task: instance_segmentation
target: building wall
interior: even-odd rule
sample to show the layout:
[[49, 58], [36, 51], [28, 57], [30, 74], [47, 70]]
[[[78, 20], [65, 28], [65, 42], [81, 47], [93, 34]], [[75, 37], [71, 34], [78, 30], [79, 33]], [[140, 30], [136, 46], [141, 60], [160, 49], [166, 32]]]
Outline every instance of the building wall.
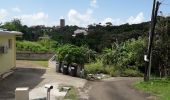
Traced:
[[[5, 53], [0, 53], [0, 75], [5, 73], [6, 72], [7, 72], [11, 69], [16, 66], [16, 47], [15, 42], [16, 44], [15, 36], [13, 35], [0, 35], [0, 46], [6, 46], [7, 48], [7, 52]], [[11, 48], [9, 48], [9, 38], [11, 41]]]

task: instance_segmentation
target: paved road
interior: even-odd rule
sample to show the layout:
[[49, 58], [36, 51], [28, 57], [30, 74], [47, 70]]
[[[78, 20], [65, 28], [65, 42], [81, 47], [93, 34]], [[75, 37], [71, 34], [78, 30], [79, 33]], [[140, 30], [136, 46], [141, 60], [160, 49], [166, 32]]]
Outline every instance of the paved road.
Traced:
[[99, 82], [90, 82], [88, 83], [90, 87], [89, 94], [89, 100], [146, 100], [150, 99], [148, 100], [154, 100], [148, 95], [150, 94], [143, 93], [136, 90], [132, 88], [132, 84], [136, 81], [141, 79], [138, 78], [113, 78]]

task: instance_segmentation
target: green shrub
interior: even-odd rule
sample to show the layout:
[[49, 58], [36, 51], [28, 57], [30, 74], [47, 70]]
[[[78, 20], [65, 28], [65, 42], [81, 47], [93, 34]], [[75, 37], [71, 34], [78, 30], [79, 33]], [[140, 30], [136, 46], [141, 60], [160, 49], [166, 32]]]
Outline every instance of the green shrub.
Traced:
[[59, 47], [59, 43], [58, 42], [53, 40], [49, 38], [44, 38], [36, 42], [39, 44], [48, 49], [53, 50], [55, 48]]
[[85, 66], [85, 70], [87, 74], [95, 74], [105, 72], [104, 69], [103, 65], [100, 61], [96, 61], [98, 62], [87, 64]]
[[118, 70], [114, 70], [116, 69], [112, 66], [107, 66], [104, 68], [105, 74], [108, 74], [113, 77], [115, 76], [119, 76], [119, 71]]
[[[114, 65], [115, 70], [118, 71], [115, 73], [119, 73], [124, 71], [125, 69], [125, 75], [129, 73], [130, 73], [128, 69], [133, 67], [135, 66], [134, 70], [135, 69], [139, 70], [137, 69], [143, 70], [144, 62], [143, 58], [145, 47], [146, 47], [145, 38], [141, 38], [141, 37], [136, 40], [137, 39], [133, 39], [123, 42], [125, 43], [119, 44], [115, 43], [112, 47], [113, 48], [108, 48], [104, 49], [102, 54], [101, 57], [102, 63], [107, 66], [108, 65]], [[127, 72], [126, 70], [127, 68]]]
[[36, 42], [26, 41], [17, 41], [16, 43], [17, 51], [27, 51], [37, 53], [42, 53], [49, 52], [51, 51], [40, 44]]
[[144, 75], [137, 70], [131, 69], [125, 69], [122, 73], [121, 75], [123, 76], [130, 77], [139, 77]]
[[57, 60], [60, 61], [65, 61], [69, 64], [73, 63], [82, 64], [83, 65], [86, 61], [87, 63], [86, 59], [87, 61], [86, 56], [86, 51], [82, 48], [74, 45], [68, 44], [66, 44], [58, 48], [56, 52], [57, 56]]

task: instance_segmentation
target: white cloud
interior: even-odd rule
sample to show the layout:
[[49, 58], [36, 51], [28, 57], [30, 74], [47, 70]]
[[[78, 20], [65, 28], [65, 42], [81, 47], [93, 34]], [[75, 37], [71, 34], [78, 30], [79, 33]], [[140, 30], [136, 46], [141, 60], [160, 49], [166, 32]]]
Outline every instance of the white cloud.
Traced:
[[135, 17], [132, 16], [126, 21], [130, 24], [135, 24], [140, 23], [144, 21], [144, 17], [143, 12], [141, 12]]
[[[85, 27], [86, 26], [90, 24], [92, 24], [96, 21], [95, 20], [92, 16], [93, 12], [93, 10], [89, 10], [91, 9], [87, 10], [84, 14], [82, 14], [77, 11], [73, 9], [71, 9], [68, 14], [68, 19], [69, 25], [76, 25]], [[132, 24], [136, 24], [140, 23], [144, 21], [144, 17], [143, 12], [140, 12], [140, 13], [135, 16], [136, 17], [132, 16], [127, 19], [119, 19], [121, 18], [114, 19], [110, 17], [107, 18], [101, 21], [101, 24], [104, 25], [108, 22], [110, 22], [114, 25], [119, 25], [127, 23]]]
[[132, 24], [136, 24], [140, 23], [144, 21], [144, 17], [143, 12], [141, 12], [135, 17], [132, 16], [130, 17], [126, 20], [120, 19], [121, 18], [115, 19], [113, 19], [109, 17], [105, 19], [102, 21], [101, 20], [102, 25], [104, 25], [108, 22], [110, 22], [114, 25], [119, 25], [127, 23]]
[[11, 11], [16, 12], [21, 12], [21, 9], [19, 7], [15, 7], [11, 9], [13, 10]]
[[70, 25], [71, 25], [86, 26], [94, 21], [93, 17], [92, 19], [93, 10], [89, 9], [83, 14], [82, 14], [77, 11], [73, 9], [71, 9], [68, 13], [68, 20]]
[[102, 25], [106, 25], [107, 22], [110, 22], [114, 25], [119, 25], [123, 24], [123, 21], [121, 19], [117, 19], [108, 18], [104, 19], [101, 23]]
[[97, 4], [97, 0], [91, 0], [90, 2], [90, 6], [95, 8], [98, 7]]
[[0, 20], [3, 20], [8, 14], [7, 10], [3, 9], [0, 9]]
[[88, 10], [84, 13], [81, 13], [74, 9], [70, 9], [68, 13], [68, 21], [70, 25], [74, 25], [81, 26], [85, 27], [86, 26], [93, 23], [95, 19], [93, 17], [92, 19], [93, 12], [93, 7], [94, 8], [98, 7], [97, 2], [97, 0], [90, 0], [90, 5], [92, 8], [90, 9], [86, 9]]
[[43, 12], [38, 12], [38, 13], [27, 15], [23, 15], [14, 17], [14, 18], [18, 18], [22, 20], [20, 21], [24, 22], [22, 23], [29, 26], [34, 25], [47, 25], [48, 23], [47, 24], [48, 14], [46, 14]]

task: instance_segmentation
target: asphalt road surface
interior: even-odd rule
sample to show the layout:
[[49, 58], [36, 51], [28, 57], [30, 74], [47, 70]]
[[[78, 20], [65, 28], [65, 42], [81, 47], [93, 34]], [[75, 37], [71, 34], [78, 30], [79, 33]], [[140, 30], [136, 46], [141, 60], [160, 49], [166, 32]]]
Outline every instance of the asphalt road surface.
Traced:
[[89, 100], [156, 100], [155, 98], [153, 99], [153, 97], [146, 93], [140, 92], [136, 90], [132, 87], [133, 83], [135, 83], [135, 81], [138, 81], [142, 79], [140, 78], [123, 78], [119, 77], [121, 78], [113, 78], [102, 81], [96, 82], [90, 82], [88, 83], [90, 87], [89, 94]]

